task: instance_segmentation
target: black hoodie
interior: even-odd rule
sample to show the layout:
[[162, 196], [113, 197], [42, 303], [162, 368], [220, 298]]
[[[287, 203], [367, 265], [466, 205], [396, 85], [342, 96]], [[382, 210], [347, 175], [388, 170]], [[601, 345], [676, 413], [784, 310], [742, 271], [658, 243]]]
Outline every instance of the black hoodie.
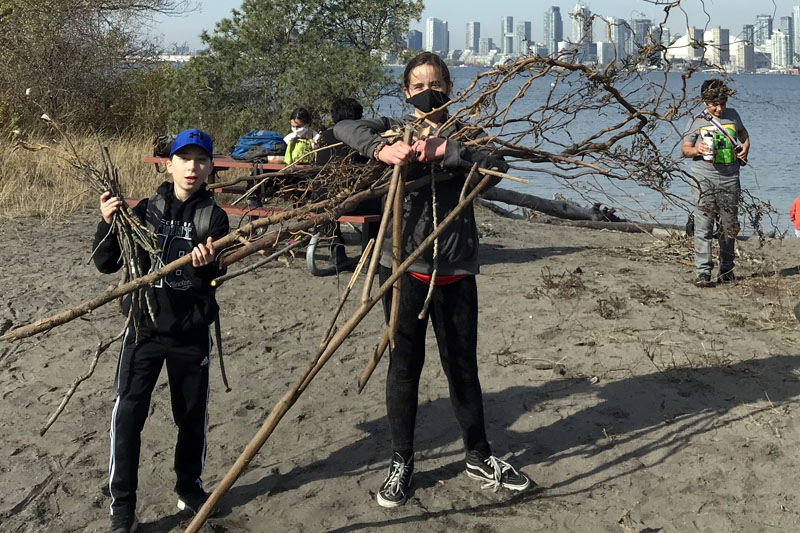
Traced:
[[[188, 266], [173, 272], [147, 289], [150, 293], [156, 324], [147, 315], [139, 326], [141, 330], [177, 336], [205, 329], [216, 317], [218, 308], [210, 281], [222, 274], [215, 261], [208, 265], [198, 268]], [[156, 192], [166, 200], [164, 214], [156, 229], [158, 248], [161, 252], [161, 263], [166, 264], [191, 252], [192, 248], [210, 236], [215, 241], [229, 233], [228, 215], [218, 206], [214, 206], [207, 235], [197, 237], [193, 221], [195, 210], [202, 201], [213, 196], [204, 186], [183, 203], [175, 198], [173, 184], [169, 182], [163, 182]], [[94, 239], [94, 262], [99, 271], [105, 273], [116, 273], [122, 267], [119, 244], [115, 234], [109, 234], [110, 226], [101, 218]], [[149, 199], [143, 199], [133, 208], [133, 212], [144, 225]], [[146, 253], [145, 264], [141, 265], [142, 271], [153, 271]], [[122, 306], [126, 312], [130, 304], [127, 297]]]

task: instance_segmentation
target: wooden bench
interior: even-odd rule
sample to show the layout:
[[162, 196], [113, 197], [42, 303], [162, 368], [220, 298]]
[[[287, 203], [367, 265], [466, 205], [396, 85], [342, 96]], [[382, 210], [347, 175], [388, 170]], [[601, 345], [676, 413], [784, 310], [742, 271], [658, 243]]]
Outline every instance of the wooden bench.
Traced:
[[[331, 253], [317, 253], [323, 252], [317, 244], [324, 238], [318, 233], [313, 236], [306, 249], [306, 261], [310, 272], [316, 276], [332, 275], [355, 264], [359, 258], [352, 258], [344, 265], [334, 265], [327, 264]], [[283, 169], [286, 165], [282, 163], [256, 163], [234, 159], [229, 156], [215, 155], [213, 160], [214, 168], [209, 178], [209, 184], [214, 184], [217, 172], [232, 169], [254, 169], [257, 164], [260, 171], [277, 171]], [[357, 224], [361, 226], [360, 233], [362, 251], [366, 246], [369, 240], [369, 225], [380, 222], [381, 214], [370, 214], [368, 215], [343, 215], [336, 220], [341, 223]], [[226, 204], [217, 204], [228, 214], [238, 216], [265, 217], [281, 212], [285, 208], [260, 206], [256, 207], [238, 206]], [[165, 172], [165, 164], [168, 158], [152, 156], [143, 158], [144, 163], [155, 165], [157, 172]], [[248, 185], [237, 185], [214, 189], [215, 193], [243, 194], [249, 189]], [[139, 199], [126, 199], [127, 204], [134, 206], [138, 203]]]

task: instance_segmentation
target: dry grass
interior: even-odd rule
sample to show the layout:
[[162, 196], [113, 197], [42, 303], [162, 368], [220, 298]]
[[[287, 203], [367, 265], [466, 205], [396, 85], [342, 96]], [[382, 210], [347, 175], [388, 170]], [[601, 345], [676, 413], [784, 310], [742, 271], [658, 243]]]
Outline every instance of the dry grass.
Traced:
[[[65, 142], [42, 142], [55, 150], [46, 149], [35, 152], [15, 147], [10, 141], [2, 140], [0, 144], [0, 217], [38, 216], [47, 219], [54, 219], [96, 205], [97, 199], [78, 178], [78, 173], [57, 154], [67, 151]], [[153, 166], [142, 163], [142, 158], [152, 154], [151, 139], [139, 138], [104, 139], [104, 143], [109, 149], [113, 163], [118, 168], [123, 190], [131, 197], [140, 197], [152, 194], [167, 175], [156, 173]], [[95, 138], [87, 137], [71, 139], [79, 155], [96, 167], [101, 168], [99, 147]]]

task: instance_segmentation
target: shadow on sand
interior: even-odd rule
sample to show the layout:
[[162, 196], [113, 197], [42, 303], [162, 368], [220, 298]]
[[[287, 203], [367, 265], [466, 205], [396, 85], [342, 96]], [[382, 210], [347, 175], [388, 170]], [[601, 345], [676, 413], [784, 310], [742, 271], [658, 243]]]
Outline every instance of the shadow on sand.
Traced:
[[[511, 506], [538, 498], [553, 498], [590, 491], [594, 487], [628, 475], [643, 467], [635, 460], [659, 450], [660, 464], [688, 445], [695, 436], [734, 422], [730, 417], [720, 420], [733, 407], [765, 401], [765, 390], [775, 406], [800, 396], [800, 381], [794, 374], [800, 367], [800, 355], [776, 355], [763, 359], [742, 361], [731, 365], [689, 369], [679, 368], [592, 385], [585, 379], [557, 379], [538, 386], [517, 386], [484, 395], [487, 418], [487, 430], [496, 455], [503, 456], [514, 451], [513, 464], [525, 470], [536, 464], [553, 465], [569, 457], [598, 455], [612, 446], [626, 444], [630, 451], [600, 464], [594, 469], [568, 476], [548, 487], [546, 493], [532, 492], [511, 495], [507, 500], [463, 509], [450, 509], [379, 521], [356, 523], [334, 530], [339, 533], [370, 530], [394, 524], [420, 522], [463, 512], [478, 513]], [[361, 474], [374, 469], [376, 486], [380, 483], [390, 450], [385, 419], [381, 418], [356, 426], [369, 435], [334, 451], [325, 459], [297, 467], [283, 475], [269, 475], [252, 484], [234, 486], [223, 499], [221, 509], [223, 515], [258, 497], [295, 489], [313, 481]], [[433, 451], [452, 444], [460, 437], [447, 398], [439, 398], [419, 405], [417, 428], [417, 450], [423, 461], [437, 456]], [[551, 424], [527, 432], [508, 429], [519, 419], [545, 409], [544, 403], [566, 398], [575, 394], [596, 396], [595, 404]], [[415, 476], [414, 490], [427, 490], [439, 481], [453, 478], [463, 472], [463, 456], [457, 454], [450, 463]], [[144, 531], [165, 531], [178, 525], [186, 517], [173, 515], [145, 525]], [[386, 444], [381, 457], [376, 456], [375, 438]], [[597, 479], [589, 486], [578, 482], [587, 478]]]

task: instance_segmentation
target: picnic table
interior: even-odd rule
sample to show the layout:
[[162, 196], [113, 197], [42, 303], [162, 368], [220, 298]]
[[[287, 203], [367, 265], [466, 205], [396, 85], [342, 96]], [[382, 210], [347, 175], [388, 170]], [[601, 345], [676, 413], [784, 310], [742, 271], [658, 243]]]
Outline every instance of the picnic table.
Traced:
[[[319, 246], [327, 240], [319, 232], [313, 235], [306, 248], [306, 261], [309, 271], [316, 276], [325, 276], [334, 274], [343, 269], [348, 268], [357, 262], [358, 258], [352, 258], [344, 265], [334, 265], [329, 262], [330, 252], [327, 246]], [[234, 159], [229, 156], [215, 155], [213, 159], [214, 168], [209, 178], [209, 184], [214, 185], [218, 172], [230, 169], [241, 169], [256, 170], [260, 172], [269, 171], [278, 171], [285, 168], [285, 164], [277, 161], [262, 163]], [[368, 214], [366, 215], [345, 215], [338, 217], [337, 222], [350, 225], [358, 236], [362, 251], [366, 246], [369, 239], [369, 225], [380, 222], [381, 214]], [[238, 206], [227, 204], [217, 204], [228, 214], [241, 216], [246, 215], [254, 218], [273, 215], [284, 209], [279, 207], [251, 206]], [[239, 194], [243, 194], [254, 184], [253, 180], [244, 185], [235, 185], [212, 189], [216, 192]], [[142, 161], [147, 164], [155, 164], [157, 172], [164, 172], [167, 157], [147, 156]], [[129, 204], [135, 205], [139, 200], [127, 200]]]

